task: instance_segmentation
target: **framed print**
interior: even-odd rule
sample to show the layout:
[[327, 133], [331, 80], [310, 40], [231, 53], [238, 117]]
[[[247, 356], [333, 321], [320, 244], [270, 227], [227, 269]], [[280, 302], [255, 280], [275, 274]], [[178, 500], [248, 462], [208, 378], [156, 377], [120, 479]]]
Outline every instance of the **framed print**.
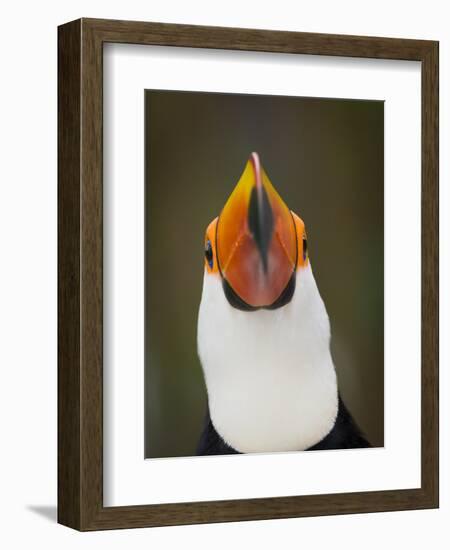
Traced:
[[82, 531], [438, 507], [438, 43], [433, 41], [330, 35], [88, 19], [81, 19], [59, 27], [58, 90], [58, 247], [59, 265], [58, 390], [58, 522]]

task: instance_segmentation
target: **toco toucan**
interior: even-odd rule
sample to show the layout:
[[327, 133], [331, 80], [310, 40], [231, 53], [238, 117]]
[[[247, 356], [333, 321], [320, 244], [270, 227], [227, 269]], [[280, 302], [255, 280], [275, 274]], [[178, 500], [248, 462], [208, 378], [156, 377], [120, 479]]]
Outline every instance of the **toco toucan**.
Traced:
[[204, 277], [197, 332], [198, 350], [207, 389], [208, 405], [205, 424], [197, 449], [197, 454], [224, 454], [366, 447], [370, 446], [352, 418], [339, 395], [336, 374], [330, 350], [330, 325], [328, 315], [314, 279], [309, 258], [305, 225], [301, 218], [289, 209], [275, 189], [263, 168], [257, 153], [252, 153], [239, 180], [219, 216], [211, 222], [206, 231]]

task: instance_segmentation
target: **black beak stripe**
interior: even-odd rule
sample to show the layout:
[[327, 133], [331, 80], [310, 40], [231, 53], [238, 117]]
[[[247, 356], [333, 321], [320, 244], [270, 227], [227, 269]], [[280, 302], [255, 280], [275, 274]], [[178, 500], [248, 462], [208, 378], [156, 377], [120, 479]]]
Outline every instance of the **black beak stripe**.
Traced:
[[251, 193], [248, 210], [248, 226], [261, 256], [264, 272], [267, 273], [268, 267], [268, 252], [274, 228], [273, 212], [266, 191], [262, 185], [258, 186], [254, 186]]

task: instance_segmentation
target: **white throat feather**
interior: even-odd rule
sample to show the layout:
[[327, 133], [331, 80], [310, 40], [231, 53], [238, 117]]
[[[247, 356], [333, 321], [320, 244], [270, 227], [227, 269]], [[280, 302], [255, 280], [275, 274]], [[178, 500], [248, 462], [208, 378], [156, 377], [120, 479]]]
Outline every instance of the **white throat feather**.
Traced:
[[290, 303], [276, 310], [241, 311], [231, 306], [224, 295], [220, 275], [205, 273], [198, 322], [198, 351], [205, 376], [211, 420], [216, 430], [226, 443], [241, 453], [304, 450], [321, 441], [334, 426], [338, 409], [338, 397], [336, 375], [330, 352], [330, 330], [328, 317], [309, 264], [296, 272], [296, 290]]

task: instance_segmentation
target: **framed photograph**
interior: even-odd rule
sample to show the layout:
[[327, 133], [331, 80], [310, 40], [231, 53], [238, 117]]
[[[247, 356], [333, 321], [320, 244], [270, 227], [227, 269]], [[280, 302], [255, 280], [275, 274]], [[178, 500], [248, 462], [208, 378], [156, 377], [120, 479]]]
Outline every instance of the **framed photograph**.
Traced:
[[58, 280], [58, 521], [79, 531], [431, 508], [438, 507], [438, 43], [433, 41], [315, 34], [88, 19], [80, 19], [58, 28]]

